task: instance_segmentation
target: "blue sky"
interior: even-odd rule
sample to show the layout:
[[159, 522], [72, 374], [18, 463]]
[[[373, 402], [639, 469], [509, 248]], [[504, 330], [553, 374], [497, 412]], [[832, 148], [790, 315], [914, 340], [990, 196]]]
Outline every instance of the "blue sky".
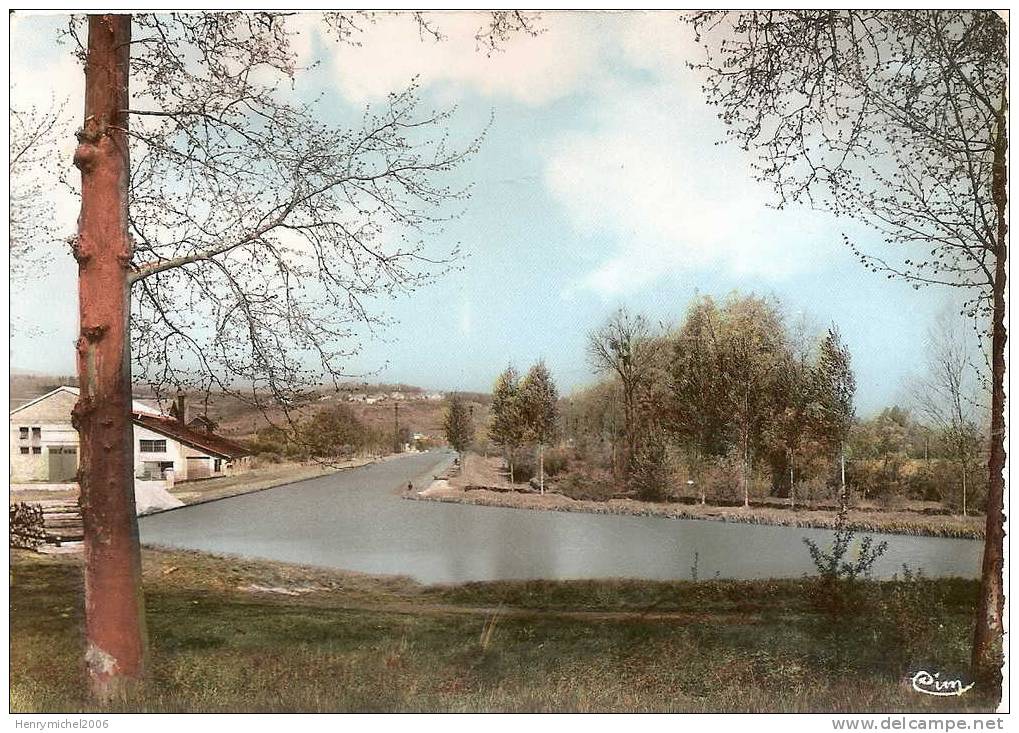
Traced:
[[[425, 103], [457, 106], [451, 137], [467, 142], [493, 120], [480, 152], [455, 175], [475, 188], [461, 215], [427, 243], [438, 252], [460, 243], [466, 254], [459, 268], [428, 288], [378, 306], [399, 322], [365, 344], [351, 371], [381, 371], [377, 378], [443, 389], [487, 390], [507, 362], [523, 368], [544, 357], [564, 393], [595, 379], [584, 360], [584, 338], [620, 304], [675, 325], [697, 292], [721, 296], [733, 290], [778, 296], [792, 316], [804, 311], [820, 326], [837, 323], [854, 354], [861, 414], [902, 399], [904, 381], [922, 369], [925, 334], [938, 313], [951, 306], [954, 293], [930, 289], [918, 291], [862, 269], [841, 242], [843, 231], [869, 251], [881, 251], [880, 240], [859, 225], [805, 209], [771, 210], [771, 192], [750, 179], [749, 159], [735, 147], [715, 145], [724, 129], [701, 98], [698, 79], [683, 64], [697, 52], [675, 15], [633, 13], [549, 14], [543, 17], [544, 35], [514, 40], [491, 58], [475, 49], [476, 15], [455, 13], [438, 19], [448, 41], [421, 41], [408, 18], [382, 15], [367, 27], [360, 47], [337, 47], [318, 32], [315, 15], [299, 17], [301, 58], [320, 64], [298, 80], [299, 95], [325, 94], [323, 113], [341, 120], [419, 76]], [[35, 328], [13, 334], [11, 362], [15, 368], [72, 372], [76, 300], [74, 261], [61, 249], [47, 272], [12, 293], [12, 318]], [[51, 89], [36, 80], [52, 79], [55, 94], [70, 96], [70, 108], [79, 115], [81, 75], [64, 47], [54, 43], [58, 19], [25, 17], [12, 26], [12, 104], [45, 103]], [[58, 214], [72, 231], [77, 203], [70, 194], [57, 200]], [[67, 166], [73, 141], [66, 142]]]

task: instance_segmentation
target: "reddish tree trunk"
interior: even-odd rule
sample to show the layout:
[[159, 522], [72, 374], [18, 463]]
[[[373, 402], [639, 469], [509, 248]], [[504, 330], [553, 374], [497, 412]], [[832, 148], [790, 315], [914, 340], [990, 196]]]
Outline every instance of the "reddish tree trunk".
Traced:
[[1006, 274], [1005, 267], [1007, 254], [1005, 213], [1007, 204], [1005, 156], [1007, 148], [1005, 125], [1005, 98], [1003, 93], [995, 143], [992, 189], [997, 215], [995, 280], [993, 286], [991, 434], [989, 462], [989, 480], [986, 513], [986, 525], [980, 594], [972, 658], [975, 676], [1000, 688], [1001, 678], [1004, 601], [1003, 582], [1004, 516], [1003, 512], [1005, 453], [1004, 443], [1005, 431], [1004, 417], [1005, 403], [1004, 387], [1006, 332], [1004, 323]]
[[93, 692], [102, 699], [123, 695], [144, 674], [145, 638], [139, 543], [133, 486], [133, 441], [129, 347], [130, 287], [128, 273], [133, 250], [128, 232], [128, 187], [129, 165], [127, 133], [128, 84], [131, 19], [129, 15], [90, 15], [85, 73], [85, 118], [74, 160], [82, 175], [81, 208], [74, 254], [79, 266], [80, 336], [76, 345], [80, 396], [73, 415], [80, 438], [80, 482], [85, 548], [85, 612], [86, 658]]

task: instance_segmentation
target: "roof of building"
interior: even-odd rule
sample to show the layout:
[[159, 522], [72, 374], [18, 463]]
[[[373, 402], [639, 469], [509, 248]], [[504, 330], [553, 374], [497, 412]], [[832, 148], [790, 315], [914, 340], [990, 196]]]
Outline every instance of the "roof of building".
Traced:
[[223, 437], [210, 432], [200, 432], [180, 423], [177, 419], [136, 412], [132, 416], [136, 424], [192, 447], [215, 456], [230, 459], [250, 455], [250, 451], [242, 445]]
[[[31, 400], [10, 411], [11, 415], [42, 401], [60, 392], [68, 393], [77, 397], [80, 393], [79, 388], [71, 386], [63, 385], [53, 390]], [[159, 410], [138, 400], [132, 400], [132, 412], [158, 416], [162, 414]]]

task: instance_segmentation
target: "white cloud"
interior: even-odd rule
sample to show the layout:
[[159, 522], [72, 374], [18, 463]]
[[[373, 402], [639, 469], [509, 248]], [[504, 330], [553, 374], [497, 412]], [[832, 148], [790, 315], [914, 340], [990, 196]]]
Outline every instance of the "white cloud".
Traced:
[[601, 41], [598, 35], [585, 31], [593, 18], [584, 14], [544, 13], [540, 21], [546, 32], [534, 37], [517, 33], [503, 45], [503, 49], [488, 55], [479, 47], [474, 36], [488, 20], [488, 13], [466, 12], [447, 12], [426, 14], [446, 38], [438, 43], [428, 36], [422, 38], [410, 13], [378, 13], [373, 23], [363, 23], [363, 32], [354, 38], [360, 45], [338, 44], [326, 36], [312, 15], [302, 21], [305, 34], [317, 33], [327, 54], [337, 87], [346, 98], [355, 103], [371, 102], [406, 87], [416, 76], [424, 86], [448, 84], [464, 85], [490, 97], [505, 97], [527, 105], [540, 105], [572, 93], [581, 87], [595, 66]]
[[[828, 250], [814, 241], [823, 215], [806, 212], [788, 213], [767, 209], [772, 192], [752, 180], [747, 158], [731, 146], [715, 146], [722, 132], [713, 112], [704, 105], [693, 72], [658, 61], [673, 54], [667, 45], [660, 57], [653, 55], [654, 39], [646, 35], [642, 68], [662, 66], [656, 80], [641, 83], [610, 81], [600, 86], [595, 129], [562, 135], [548, 148], [545, 181], [553, 197], [563, 206], [575, 228], [592, 242], [606, 241], [618, 244], [590, 272], [569, 287], [590, 289], [612, 298], [668, 275], [706, 269], [723, 269], [736, 276], [753, 274], [778, 279], [815, 267]], [[657, 42], [667, 44], [667, 36], [661, 35]]]

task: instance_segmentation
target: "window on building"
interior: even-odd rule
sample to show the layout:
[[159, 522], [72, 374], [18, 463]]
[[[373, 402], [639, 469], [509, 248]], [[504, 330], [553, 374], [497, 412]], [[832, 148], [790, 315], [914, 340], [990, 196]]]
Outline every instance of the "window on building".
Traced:
[[140, 439], [140, 452], [145, 453], [166, 453], [166, 439]]
[[29, 436], [29, 427], [19, 427], [20, 440], [27, 440]]
[[30, 449], [26, 446], [22, 446], [20, 449], [20, 453], [23, 454], [28, 454], [30, 453]]
[[39, 446], [33, 446], [32, 449], [32, 454], [38, 455], [42, 453], [42, 448]]
[[214, 462], [214, 472], [218, 473], [221, 472], [222, 468], [222, 460], [220, 459], [215, 459]]
[[41, 439], [41, 427], [32, 427], [32, 436], [33, 440]]

